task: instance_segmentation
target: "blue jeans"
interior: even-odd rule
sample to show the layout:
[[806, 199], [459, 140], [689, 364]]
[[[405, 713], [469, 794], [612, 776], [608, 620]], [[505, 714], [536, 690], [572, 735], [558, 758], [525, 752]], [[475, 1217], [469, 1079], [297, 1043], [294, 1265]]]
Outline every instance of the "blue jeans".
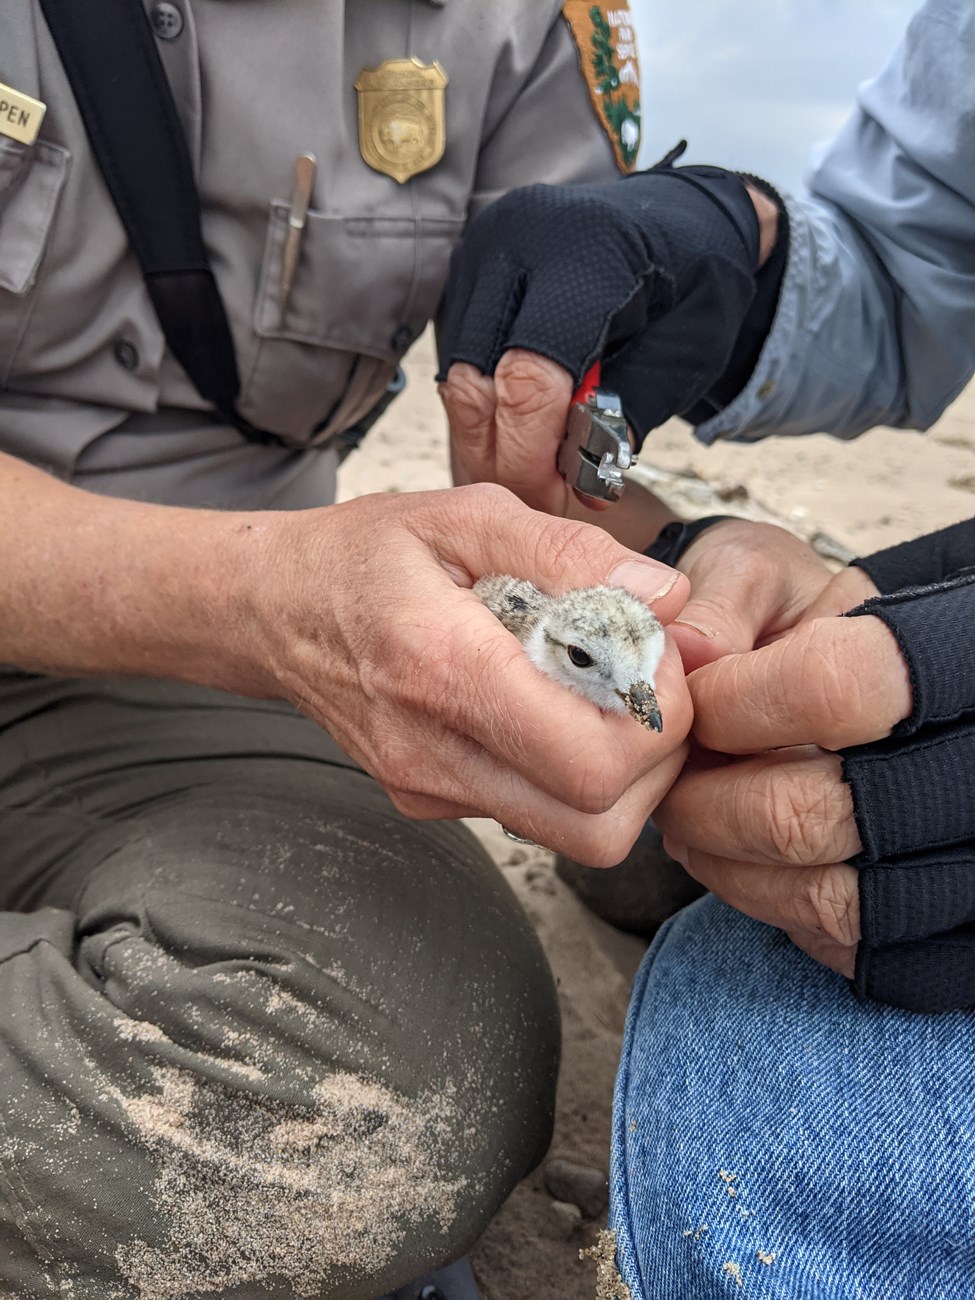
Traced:
[[779, 932], [706, 897], [672, 918], [660, 931], [635, 980], [616, 1090], [613, 1129], [611, 1225], [617, 1230], [617, 1264], [634, 1300], [965, 1300], [975, 1297], [975, 1016], [957, 1013], [929, 1018], [854, 999], [844, 979], [816, 964]]

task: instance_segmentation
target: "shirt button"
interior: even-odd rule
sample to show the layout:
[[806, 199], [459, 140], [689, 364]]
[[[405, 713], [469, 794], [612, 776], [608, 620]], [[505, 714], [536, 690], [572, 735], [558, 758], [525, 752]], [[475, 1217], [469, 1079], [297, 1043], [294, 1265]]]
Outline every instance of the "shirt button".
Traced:
[[181, 34], [184, 24], [183, 12], [174, 4], [170, 3], [166, 0], [160, 0], [152, 6], [149, 14], [150, 24], [156, 36], [163, 40], [174, 40]]
[[137, 369], [140, 359], [137, 348], [129, 340], [120, 339], [113, 345], [113, 354], [118, 364], [127, 371], [133, 371]]
[[412, 330], [407, 324], [401, 324], [395, 331], [392, 336], [390, 341], [392, 349], [398, 352], [404, 351], [412, 343], [414, 335]]

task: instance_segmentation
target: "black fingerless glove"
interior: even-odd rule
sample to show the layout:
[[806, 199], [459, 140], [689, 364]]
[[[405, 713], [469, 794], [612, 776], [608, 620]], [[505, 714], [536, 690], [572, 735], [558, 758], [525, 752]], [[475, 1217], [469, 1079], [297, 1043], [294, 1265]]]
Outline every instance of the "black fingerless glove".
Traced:
[[[945, 580], [867, 601], [848, 616], [872, 615], [881, 618], [894, 634], [905, 657], [913, 690], [913, 710], [887, 740], [843, 751], [843, 776], [850, 786], [863, 850], [851, 863], [858, 868], [862, 937], [858, 950], [854, 986], [860, 995], [914, 1011], [933, 1012], [975, 1008], [975, 638], [975, 571], [962, 572]], [[871, 575], [941, 573], [975, 559], [973, 549], [962, 545], [968, 525], [959, 526], [859, 562]]]
[[760, 227], [742, 176], [716, 167], [672, 165], [681, 148], [655, 167], [610, 184], [557, 187], [538, 185], [512, 191], [473, 220], [452, 260], [440, 349], [441, 380], [452, 363], [462, 360], [491, 375], [505, 350], [522, 347], [562, 364], [578, 383], [594, 361], [601, 359], [603, 384], [617, 393], [639, 446], [645, 434], [671, 416], [700, 408], [702, 418], [729, 399], [747, 378], [774, 312], [784, 253], [755, 296]]

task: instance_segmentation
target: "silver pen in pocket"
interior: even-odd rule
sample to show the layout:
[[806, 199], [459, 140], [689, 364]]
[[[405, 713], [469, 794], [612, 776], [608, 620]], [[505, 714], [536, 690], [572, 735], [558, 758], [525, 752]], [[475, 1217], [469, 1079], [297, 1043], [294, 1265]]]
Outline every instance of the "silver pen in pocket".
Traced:
[[284, 326], [284, 320], [298, 262], [302, 235], [305, 225], [312, 192], [316, 168], [316, 157], [311, 154], [302, 154], [295, 161], [295, 178], [288, 215], [288, 226], [283, 247], [280, 295], [280, 326]]

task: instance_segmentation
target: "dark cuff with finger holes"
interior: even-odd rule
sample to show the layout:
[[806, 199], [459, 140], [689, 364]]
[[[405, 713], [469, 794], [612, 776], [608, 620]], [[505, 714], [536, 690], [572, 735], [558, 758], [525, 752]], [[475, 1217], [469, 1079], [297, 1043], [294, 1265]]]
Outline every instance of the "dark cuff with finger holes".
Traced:
[[941, 582], [975, 565], [975, 518], [974, 518], [851, 561], [852, 565], [863, 569], [873, 581], [881, 593], [889, 593], [908, 587]]
[[975, 764], [975, 652], [970, 631], [975, 624], [975, 572], [970, 571], [930, 586], [916, 586], [867, 601], [847, 616], [875, 615], [892, 631], [907, 665], [913, 694], [912, 712], [883, 740], [841, 751], [843, 778], [849, 787], [862, 850], [850, 863], [858, 869], [861, 928], [854, 982], [857, 995], [910, 1011], [931, 1013], [975, 1009], [975, 822], [971, 794]]
[[646, 556], [672, 567], [676, 565], [686, 550], [702, 531], [720, 522], [736, 518], [735, 516], [713, 515], [689, 522], [676, 520], [668, 524], [662, 529], [653, 543], [643, 552]]
[[975, 1009], [975, 834], [970, 801], [971, 774], [975, 769], [975, 722], [968, 720], [923, 729], [917, 736], [889, 739], [842, 752], [844, 779], [850, 788], [862, 850], [850, 863], [859, 870], [860, 937], [853, 986], [859, 996], [915, 1012], [933, 1013]]
[[920, 727], [952, 722], [975, 710], [975, 642], [971, 633], [975, 625], [975, 574], [975, 569], [935, 585], [913, 588], [870, 599], [848, 612], [847, 617], [871, 615], [879, 618], [892, 632], [907, 664], [913, 696], [912, 714], [893, 728], [892, 736], [912, 736]]
[[975, 926], [965, 926], [933, 938], [918, 942], [893, 944], [877, 948], [861, 943], [858, 949], [853, 987], [859, 997], [916, 1013], [941, 1014], [952, 1011], [969, 1012], [975, 1008]]

